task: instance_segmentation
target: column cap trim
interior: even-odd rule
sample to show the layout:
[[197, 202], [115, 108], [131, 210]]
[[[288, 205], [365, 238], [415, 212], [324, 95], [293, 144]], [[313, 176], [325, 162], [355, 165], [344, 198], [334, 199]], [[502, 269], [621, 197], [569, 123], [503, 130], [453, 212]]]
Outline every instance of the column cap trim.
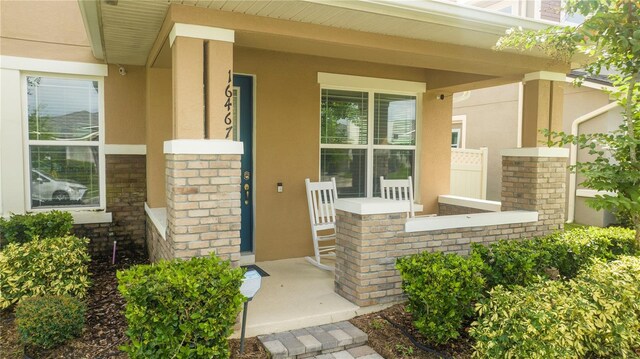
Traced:
[[243, 142], [238, 141], [224, 140], [190, 139], [183, 139], [181, 140], [170, 140], [164, 142], [164, 153], [167, 154], [240, 154], [240, 155], [244, 154], [244, 149]]
[[550, 157], [569, 158], [569, 149], [565, 148], [549, 147], [533, 147], [530, 148], [505, 149], [501, 151], [501, 156], [516, 157]]
[[534, 72], [525, 74], [523, 78], [523, 82], [538, 80], [545, 80], [562, 82], [566, 82], [566, 74], [562, 73], [553, 72], [545, 71]]
[[176, 37], [185, 37], [220, 41], [234, 43], [235, 41], [235, 34], [234, 30], [198, 25], [179, 23], [175, 23], [169, 35], [170, 47], [172, 47]]

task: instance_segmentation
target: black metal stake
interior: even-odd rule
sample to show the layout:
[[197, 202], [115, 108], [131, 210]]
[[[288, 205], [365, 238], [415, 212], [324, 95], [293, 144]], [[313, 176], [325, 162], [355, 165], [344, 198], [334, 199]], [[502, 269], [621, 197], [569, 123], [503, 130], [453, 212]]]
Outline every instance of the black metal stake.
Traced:
[[248, 302], [252, 300], [251, 299], [250, 297], [248, 300], [244, 302], [243, 316], [242, 321], [241, 333], [240, 344], [240, 355], [242, 355], [244, 350], [245, 330], [247, 314], [248, 306]]

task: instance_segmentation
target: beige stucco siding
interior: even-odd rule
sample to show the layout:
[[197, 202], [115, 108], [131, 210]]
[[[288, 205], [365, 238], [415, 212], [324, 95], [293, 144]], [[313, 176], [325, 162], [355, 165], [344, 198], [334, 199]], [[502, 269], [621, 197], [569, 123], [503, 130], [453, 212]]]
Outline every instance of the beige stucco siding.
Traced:
[[147, 203], [151, 208], [162, 207], [166, 207], [165, 168], [165, 158], [163, 150], [163, 146], [164, 142], [173, 138], [172, 107], [172, 75], [170, 69], [158, 69], [152, 68], [147, 70], [146, 83], [147, 99], [146, 106], [146, 121], [145, 125], [146, 131], [147, 159]]
[[119, 74], [117, 65], [108, 65], [109, 76], [105, 77], [105, 92], [104, 96], [105, 106], [105, 142], [108, 144], [145, 144], [145, 115], [146, 71], [144, 67], [134, 66], [125, 66], [126, 74], [124, 75]]
[[453, 115], [466, 115], [466, 148], [475, 149], [482, 147], [489, 147], [487, 194], [487, 199], [500, 201], [501, 193], [501, 185], [502, 157], [499, 150], [506, 148], [517, 148], [518, 114], [518, 83], [471, 91], [470, 97], [466, 100], [454, 103]]
[[[420, 69], [375, 64], [244, 48], [236, 48], [234, 54], [234, 68], [237, 73], [252, 74], [256, 76], [256, 109], [255, 176], [256, 180], [255, 227], [256, 259], [260, 261], [309, 255], [312, 251], [308, 213], [303, 179], [308, 178], [317, 181], [319, 176], [320, 88], [317, 79], [317, 72], [324, 72], [425, 82], [424, 70]], [[427, 140], [437, 135], [440, 125], [450, 131], [450, 123], [439, 124], [433, 116], [423, 122], [429, 128]], [[422, 178], [436, 191], [442, 186], [437, 178], [445, 178], [434, 168], [429, 172], [432, 178]], [[432, 153], [435, 158], [439, 153], [448, 151], [448, 139], [444, 136], [445, 149]], [[280, 181], [284, 186], [284, 193], [278, 193], [275, 186]], [[434, 158], [429, 161], [429, 165], [435, 165], [439, 162]]]
[[0, 1], [0, 54], [5, 55], [57, 60], [99, 63], [92, 55], [77, 1], [73, 0], [49, 1], [23, 1]]

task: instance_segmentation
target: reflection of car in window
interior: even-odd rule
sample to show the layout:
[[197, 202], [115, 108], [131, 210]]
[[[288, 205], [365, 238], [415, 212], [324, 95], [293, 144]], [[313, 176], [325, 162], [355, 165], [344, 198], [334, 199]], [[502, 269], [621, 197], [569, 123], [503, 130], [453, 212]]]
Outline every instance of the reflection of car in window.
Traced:
[[51, 175], [42, 172], [38, 170], [31, 170], [31, 196], [32, 200], [43, 201], [67, 202], [72, 201], [80, 201], [87, 190], [87, 187], [81, 184], [72, 181], [58, 180], [54, 179]]

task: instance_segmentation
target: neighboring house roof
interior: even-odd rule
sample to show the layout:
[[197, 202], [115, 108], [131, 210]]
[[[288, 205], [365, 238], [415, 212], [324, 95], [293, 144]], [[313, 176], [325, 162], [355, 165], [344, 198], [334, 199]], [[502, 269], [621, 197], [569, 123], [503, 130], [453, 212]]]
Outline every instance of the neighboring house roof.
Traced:
[[[607, 86], [612, 86], [612, 82], [608, 79], [608, 74], [600, 74], [596, 76], [586, 76], [584, 81], [588, 81], [593, 83], [602, 85]], [[587, 75], [585, 71], [577, 70], [573, 70], [569, 75], [568, 73], [568, 77], [575, 78], [576, 78]]]
[[504, 34], [506, 29], [517, 27], [539, 29], [549, 26], [551, 22], [522, 18], [469, 6], [438, 1], [394, 1], [390, 0], [338, 1], [305, 0], [293, 1], [209, 1], [187, 2], [180, 0], [157, 1], [118, 0], [109, 2], [79, 1], [94, 55], [111, 63], [142, 65], [146, 63], [148, 55], [160, 30], [170, 5], [192, 6], [217, 10], [237, 14], [253, 15], [267, 18], [278, 19], [393, 36], [487, 49], [491, 49], [498, 38]]

